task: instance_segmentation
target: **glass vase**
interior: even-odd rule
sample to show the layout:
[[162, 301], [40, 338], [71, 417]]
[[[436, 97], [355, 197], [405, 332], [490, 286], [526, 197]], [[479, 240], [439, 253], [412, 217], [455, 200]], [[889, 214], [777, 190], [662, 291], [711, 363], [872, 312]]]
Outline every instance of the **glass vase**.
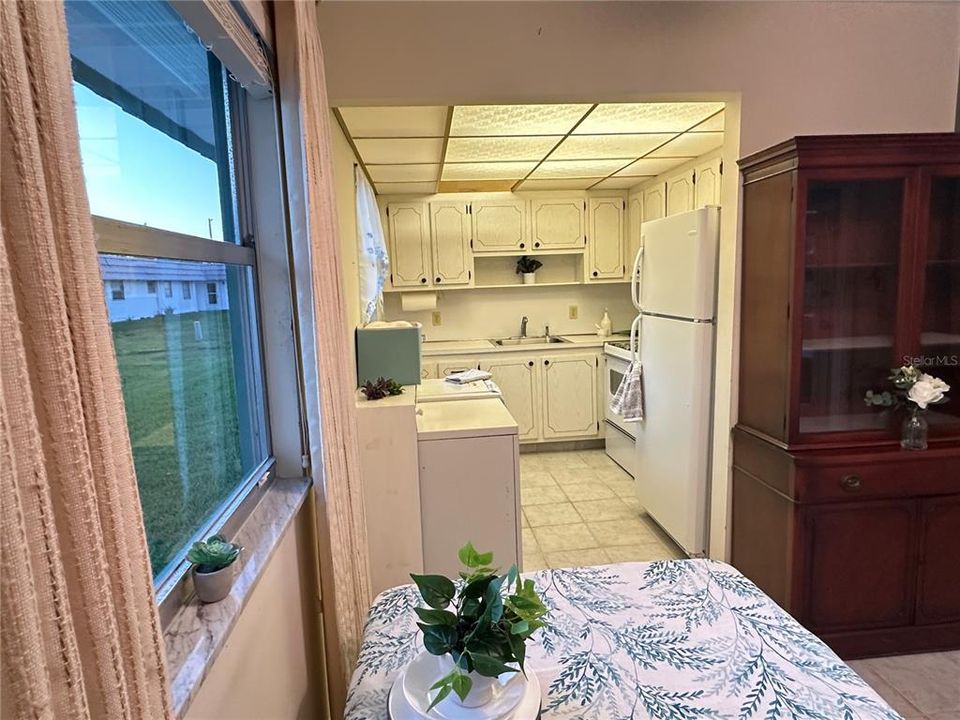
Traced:
[[903, 422], [901, 434], [901, 447], [910, 450], [927, 450], [928, 423], [921, 409], [917, 407], [912, 407], [907, 418]]

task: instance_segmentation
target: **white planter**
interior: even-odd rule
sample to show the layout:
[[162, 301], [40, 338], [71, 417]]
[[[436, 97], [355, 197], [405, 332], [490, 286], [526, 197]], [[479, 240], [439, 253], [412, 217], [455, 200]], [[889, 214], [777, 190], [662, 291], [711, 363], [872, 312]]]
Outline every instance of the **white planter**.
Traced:
[[535, 284], [536, 280], [535, 279], [535, 273], [522, 273], [522, 279], [523, 284]]
[[[472, 682], [472, 687], [466, 698], [462, 701], [456, 693], [451, 693], [448, 697], [448, 702], [467, 708], [477, 708], [486, 705], [495, 699], [501, 687], [499, 679], [484, 676], [472, 671], [468, 676]], [[451, 656], [447, 655], [441, 659], [446, 673], [453, 669], [453, 660]]]
[[230, 593], [235, 575], [235, 571], [238, 563], [235, 561], [228, 566], [217, 571], [200, 573], [195, 566], [192, 571], [196, 595], [200, 601], [206, 603], [213, 603], [221, 601]]

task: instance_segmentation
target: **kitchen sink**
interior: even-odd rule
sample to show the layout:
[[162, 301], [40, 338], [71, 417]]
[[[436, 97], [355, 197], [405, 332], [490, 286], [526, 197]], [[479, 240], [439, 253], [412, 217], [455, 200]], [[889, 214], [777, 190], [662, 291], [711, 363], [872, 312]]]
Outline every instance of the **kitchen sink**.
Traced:
[[497, 339], [493, 341], [495, 345], [504, 346], [513, 346], [535, 344], [564, 343], [569, 341], [562, 338], [554, 336], [530, 336], [526, 337], [513, 337]]

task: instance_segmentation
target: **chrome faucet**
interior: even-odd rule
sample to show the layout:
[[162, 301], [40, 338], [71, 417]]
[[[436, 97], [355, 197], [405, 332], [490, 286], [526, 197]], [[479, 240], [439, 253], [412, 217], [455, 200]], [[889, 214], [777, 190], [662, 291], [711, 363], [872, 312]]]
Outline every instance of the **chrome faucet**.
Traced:
[[524, 315], [521, 320], [520, 333], [520, 337], [527, 337], [527, 331], [528, 317]]

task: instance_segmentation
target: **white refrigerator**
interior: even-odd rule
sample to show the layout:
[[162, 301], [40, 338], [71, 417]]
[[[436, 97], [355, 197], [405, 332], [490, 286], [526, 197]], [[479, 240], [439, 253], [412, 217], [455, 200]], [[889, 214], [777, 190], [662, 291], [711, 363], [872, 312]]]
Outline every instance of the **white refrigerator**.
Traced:
[[641, 242], [632, 277], [632, 298], [639, 313], [636, 352], [642, 364], [644, 419], [635, 424], [636, 436], [635, 480], [639, 500], [650, 516], [691, 556], [705, 556], [707, 551], [717, 270], [719, 238], [719, 208], [709, 207], [643, 223], [641, 227]]

